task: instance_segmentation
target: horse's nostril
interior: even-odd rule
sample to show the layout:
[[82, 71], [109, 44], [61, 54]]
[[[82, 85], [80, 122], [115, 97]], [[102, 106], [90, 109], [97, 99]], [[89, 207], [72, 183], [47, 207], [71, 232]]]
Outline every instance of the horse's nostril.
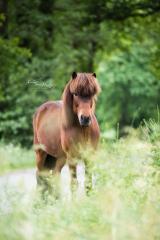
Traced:
[[89, 117], [85, 117], [85, 121], [88, 122], [89, 122], [90, 117], [89, 119]]
[[81, 115], [81, 122], [84, 126], [85, 125], [89, 124], [90, 118], [91, 117], [87, 116]]
[[85, 116], [83, 115], [81, 115], [81, 121], [84, 121], [85, 120]]

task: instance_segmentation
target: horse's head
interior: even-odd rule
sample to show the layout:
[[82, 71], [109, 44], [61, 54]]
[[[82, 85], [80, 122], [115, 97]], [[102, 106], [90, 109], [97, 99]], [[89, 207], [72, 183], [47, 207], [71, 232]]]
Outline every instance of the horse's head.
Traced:
[[95, 107], [95, 101], [96, 97], [100, 91], [100, 87], [96, 79], [96, 74], [94, 73], [79, 73], [73, 72], [71, 82], [70, 80], [69, 86], [70, 94], [71, 92], [73, 98], [72, 105], [74, 114], [76, 114], [78, 118], [79, 122], [81, 126], [89, 126], [91, 122]]

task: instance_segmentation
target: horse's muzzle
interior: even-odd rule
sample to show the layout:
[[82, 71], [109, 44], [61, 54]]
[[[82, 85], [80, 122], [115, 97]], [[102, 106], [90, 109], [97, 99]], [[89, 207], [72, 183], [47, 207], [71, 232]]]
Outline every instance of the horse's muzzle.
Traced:
[[91, 121], [91, 120], [90, 116], [87, 116], [81, 115], [80, 120], [79, 118], [80, 124], [80, 125], [86, 127], [90, 125]]

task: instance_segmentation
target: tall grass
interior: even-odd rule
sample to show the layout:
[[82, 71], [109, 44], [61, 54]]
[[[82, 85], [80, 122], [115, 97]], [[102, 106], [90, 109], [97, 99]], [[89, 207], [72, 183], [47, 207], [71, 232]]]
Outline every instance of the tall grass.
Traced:
[[[152, 141], [148, 138], [139, 137], [135, 131], [133, 131], [127, 138], [121, 139], [111, 143], [104, 142], [99, 149], [94, 155], [89, 152], [85, 151], [84, 156], [88, 161], [89, 169], [95, 176], [96, 181], [95, 188], [91, 190], [87, 196], [83, 200], [73, 198], [71, 202], [64, 202], [54, 197], [54, 195], [49, 195], [47, 201], [43, 201], [38, 193], [34, 192], [24, 199], [24, 189], [5, 189], [5, 197], [3, 197], [3, 206], [0, 202], [1, 217], [0, 226], [0, 239], [9, 239], [16, 240], [20, 239], [57, 240], [67, 239], [80, 240], [127, 240], [134, 239], [145, 240], [160, 239], [160, 195], [159, 168], [154, 164], [156, 154], [153, 150], [159, 140]], [[6, 202], [10, 206], [6, 211]]]
[[34, 166], [34, 155], [33, 150], [28, 150], [24, 149], [19, 146], [15, 146], [12, 144], [6, 145], [1, 143], [0, 146], [0, 174], [7, 172], [12, 170], [21, 169], [32, 167]]

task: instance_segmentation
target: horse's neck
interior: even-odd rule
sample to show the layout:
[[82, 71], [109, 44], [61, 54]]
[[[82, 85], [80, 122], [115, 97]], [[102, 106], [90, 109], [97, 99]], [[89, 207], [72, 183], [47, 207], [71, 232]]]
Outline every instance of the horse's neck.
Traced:
[[72, 111], [73, 110], [69, 108], [71, 107], [65, 105], [65, 103], [63, 103], [62, 114], [62, 122], [63, 126], [67, 127], [65, 128], [69, 127], [68, 128], [74, 125], [75, 125], [76, 121], [75, 117]]
[[73, 112], [72, 100], [72, 96], [69, 90], [69, 85], [67, 85], [65, 89], [63, 95], [63, 99], [62, 97], [63, 101], [62, 114], [62, 122], [63, 126], [68, 127], [70, 127], [76, 123], [76, 118], [74, 113]]

